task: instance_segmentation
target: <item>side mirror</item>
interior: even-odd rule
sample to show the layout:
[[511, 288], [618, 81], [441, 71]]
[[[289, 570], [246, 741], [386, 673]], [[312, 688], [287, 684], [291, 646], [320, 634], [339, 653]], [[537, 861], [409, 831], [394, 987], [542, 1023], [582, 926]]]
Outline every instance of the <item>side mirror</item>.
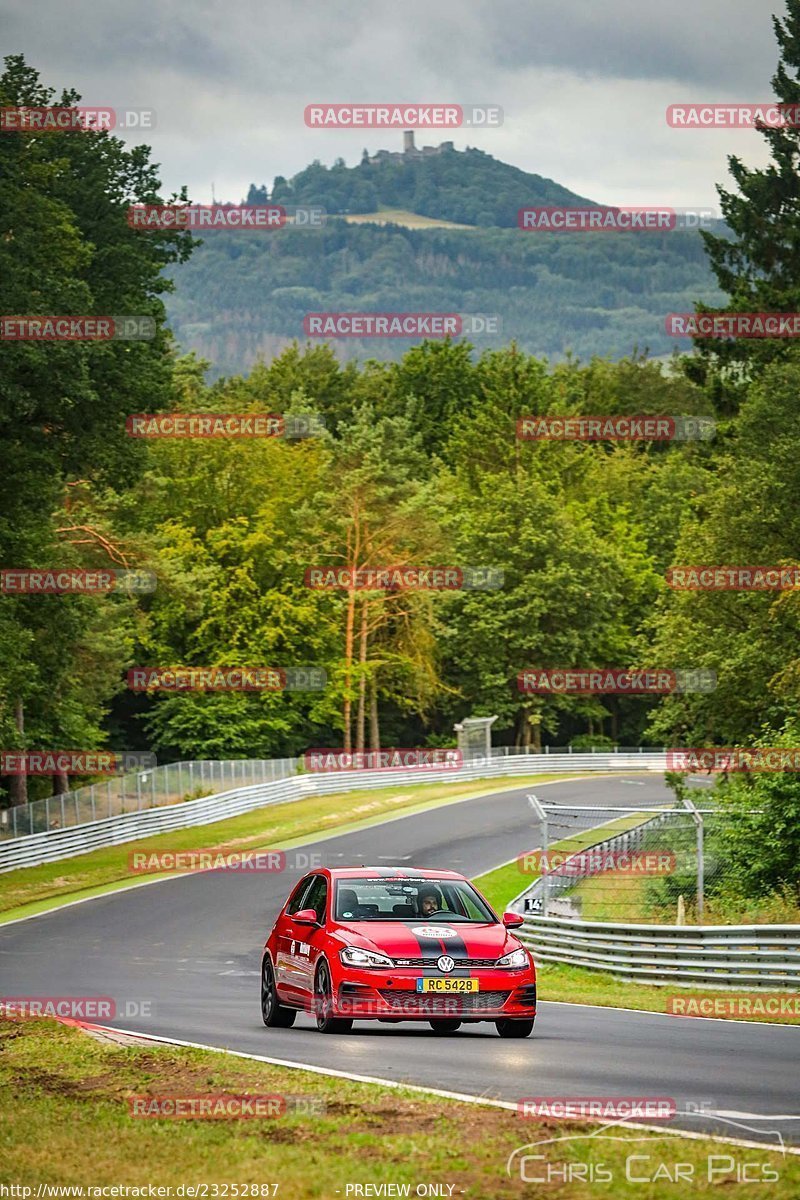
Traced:
[[307, 908], [298, 911], [293, 915], [292, 919], [296, 924], [305, 925], [318, 925], [319, 923], [316, 912], [313, 908]]
[[524, 923], [524, 919], [522, 915], [511, 911], [507, 911], [503, 913], [502, 920], [503, 925], [507, 928], [516, 928], [522, 926]]

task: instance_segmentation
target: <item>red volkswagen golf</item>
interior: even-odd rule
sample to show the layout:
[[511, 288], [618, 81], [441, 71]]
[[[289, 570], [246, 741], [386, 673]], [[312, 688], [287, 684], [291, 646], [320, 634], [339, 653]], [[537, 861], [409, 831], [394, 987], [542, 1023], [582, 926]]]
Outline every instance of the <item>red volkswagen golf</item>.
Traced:
[[318, 1029], [324, 1033], [347, 1032], [355, 1019], [428, 1021], [437, 1033], [453, 1033], [464, 1022], [493, 1021], [501, 1037], [527, 1037], [533, 1029], [536, 1006], [536, 972], [530, 953], [509, 930], [522, 925], [522, 916], [507, 911], [500, 920], [472, 884], [456, 872], [365, 867], [316, 870], [303, 878], [293, 890], [265, 943], [261, 973], [261, 1011], [266, 1026], [288, 1028], [300, 1010], [315, 1014]]

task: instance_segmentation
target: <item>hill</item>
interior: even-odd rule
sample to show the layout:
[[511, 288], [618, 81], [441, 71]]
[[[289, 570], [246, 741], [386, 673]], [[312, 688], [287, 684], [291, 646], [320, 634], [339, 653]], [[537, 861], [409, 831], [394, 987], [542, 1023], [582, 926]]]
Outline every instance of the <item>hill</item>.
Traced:
[[[591, 202], [551, 180], [502, 162], [476, 148], [458, 152], [445, 142], [439, 146], [401, 152], [380, 151], [370, 158], [365, 150], [360, 164], [349, 169], [341, 158], [330, 169], [316, 161], [289, 181], [277, 176], [269, 199], [276, 203], [321, 205], [331, 214], [376, 213], [382, 207], [397, 208], [440, 220], [483, 227], [516, 227], [518, 209], [526, 205], [577, 205]], [[251, 189], [251, 202], [267, 198], [263, 189]]]
[[[410, 311], [491, 314], [499, 318], [499, 333], [475, 340], [476, 348], [499, 347], [514, 339], [529, 353], [559, 361], [571, 353], [583, 359], [597, 354], [618, 359], [636, 350], [668, 355], [677, 345], [663, 330], [666, 313], [693, 309], [694, 301], [721, 302], [697, 232], [556, 234], [522, 231], [516, 227], [518, 208], [529, 205], [592, 203], [552, 181], [500, 162], [479, 150], [455, 151], [446, 145], [411, 154], [382, 152], [349, 169], [341, 160], [329, 169], [316, 162], [290, 180], [277, 176], [271, 191], [252, 185], [246, 202], [319, 205], [332, 215], [323, 229], [286, 228], [270, 233], [212, 233], [184, 266], [173, 268], [178, 290], [167, 301], [172, 326], [183, 350], [193, 349], [214, 363], [216, 372], [227, 375], [245, 371], [260, 357], [270, 359], [294, 339], [304, 340], [303, 319], [307, 312], [363, 312]], [[398, 359], [411, 343], [398, 339], [337, 340], [341, 358]]]

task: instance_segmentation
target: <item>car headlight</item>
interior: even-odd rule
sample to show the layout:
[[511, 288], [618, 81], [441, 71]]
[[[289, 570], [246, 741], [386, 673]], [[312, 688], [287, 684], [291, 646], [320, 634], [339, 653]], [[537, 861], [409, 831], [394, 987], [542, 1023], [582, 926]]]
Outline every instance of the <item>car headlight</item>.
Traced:
[[382, 954], [354, 947], [346, 947], [340, 951], [340, 959], [344, 964], [362, 968], [391, 968], [395, 965], [390, 958]]
[[528, 953], [521, 947], [510, 952], [497, 960], [495, 967], [515, 968], [524, 967], [529, 965]]

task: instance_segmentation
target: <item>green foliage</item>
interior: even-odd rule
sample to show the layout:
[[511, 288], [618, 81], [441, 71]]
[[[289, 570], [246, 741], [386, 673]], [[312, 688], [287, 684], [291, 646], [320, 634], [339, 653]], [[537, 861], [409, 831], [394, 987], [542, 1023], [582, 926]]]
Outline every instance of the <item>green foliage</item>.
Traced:
[[[168, 301], [170, 323], [181, 346], [214, 362], [214, 373], [235, 374], [252, 367], [260, 357], [280, 354], [293, 339], [304, 339], [304, 316], [310, 312], [428, 312], [493, 314], [500, 318], [499, 333], [479, 337], [479, 346], [500, 349], [514, 340], [525, 353], [561, 362], [571, 353], [585, 360], [595, 356], [623, 358], [638, 348], [663, 357], [674, 353], [677, 342], [665, 332], [665, 313], [692, 310], [697, 297], [712, 305], [724, 299], [710, 275], [701, 238], [695, 232], [554, 234], [495, 228], [464, 231], [443, 228], [413, 229], [392, 225], [353, 225], [333, 218], [323, 229], [284, 229], [269, 235], [222, 232], [209, 236], [187, 264], [169, 271], [178, 288]], [[411, 347], [405, 338], [344, 339], [335, 342], [337, 355], [345, 359], [400, 361]]]
[[[716, 671], [719, 680], [715, 692], [676, 694], [666, 699], [649, 729], [656, 741], [677, 736], [684, 745], [743, 745], [764, 724], [778, 729], [796, 712], [800, 693], [800, 659], [797, 652], [800, 612], [796, 591], [672, 591], [664, 587], [659, 607], [651, 625], [657, 656], [672, 654], [695, 667]], [[738, 416], [731, 424], [704, 485], [698, 491], [685, 517], [672, 561], [676, 564], [767, 565], [796, 563], [800, 535], [800, 440], [796, 420], [800, 365], [790, 362], [773, 364], [750, 387]]]
[[[190, 248], [184, 234], [139, 235], [127, 225], [125, 213], [130, 203], [158, 199], [158, 181], [146, 147], [129, 148], [109, 134], [86, 131], [29, 136], [21, 132], [5, 133], [0, 141], [0, 312], [9, 315], [132, 315], [153, 317], [157, 333], [151, 341], [5, 341], [0, 342], [0, 561], [5, 568], [124, 566], [138, 562], [135, 545], [115, 546], [108, 539], [107, 515], [114, 506], [113, 493], [134, 481], [143, 463], [142, 448], [125, 435], [125, 416], [145, 408], [164, 406], [169, 392], [172, 360], [161, 295], [170, 288], [162, 270], [186, 257]], [[3, 596], [0, 602], [0, 729], [6, 746], [93, 746], [104, 739], [103, 721], [130, 646], [134, 610], [125, 599], [72, 596]], [[10, 56], [0, 79], [0, 105], [50, 105], [55, 98], [21, 56]], [[80, 100], [74, 92], [64, 92], [57, 102], [70, 107]]]
[[[730, 232], [725, 238], [707, 230], [702, 234], [713, 273], [729, 299], [722, 312], [797, 312], [800, 308], [800, 175], [797, 168], [800, 145], [800, 129], [795, 122], [784, 127], [763, 127], [759, 132], [766, 142], [771, 161], [764, 167], [751, 169], [735, 156], [728, 156], [728, 167], [737, 191], [718, 186], [722, 212]], [[722, 412], [736, 412], [745, 381], [768, 362], [797, 358], [793, 340], [785, 338], [696, 339], [699, 357], [686, 365], [694, 380], [703, 381], [713, 393]], [[795, 106], [800, 102], [800, 0], [786, 0], [786, 16], [772, 18], [781, 57], [771, 83], [777, 103]]]
[[[316, 161], [288, 181], [276, 176], [271, 200], [283, 204], [320, 205], [330, 214], [374, 213], [381, 207], [406, 209], [429, 217], [470, 225], [516, 227], [518, 210], [525, 205], [576, 205], [590, 202], [552, 181], [501, 162], [474, 147], [463, 152], [448, 148], [427, 156], [380, 154], [374, 163], [364, 158], [358, 166], [348, 168], [340, 158], [330, 169]], [[248, 202], [251, 196], [259, 192], [251, 185]]]

